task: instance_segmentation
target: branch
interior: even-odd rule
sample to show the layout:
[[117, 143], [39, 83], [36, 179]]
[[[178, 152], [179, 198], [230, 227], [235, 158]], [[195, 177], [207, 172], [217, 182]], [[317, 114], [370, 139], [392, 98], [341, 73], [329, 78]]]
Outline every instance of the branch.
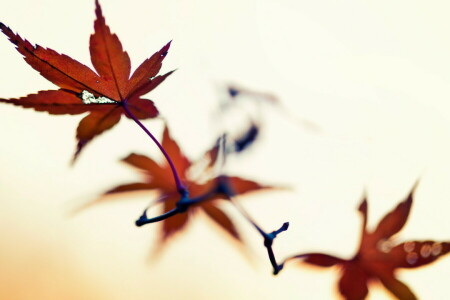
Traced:
[[289, 222], [285, 222], [279, 229], [274, 231], [270, 233], [266, 233], [253, 219], [242, 206], [240, 206], [237, 202], [233, 201], [233, 196], [235, 198], [236, 194], [232, 189], [228, 183], [228, 178], [225, 176], [221, 176], [219, 179], [218, 191], [226, 195], [228, 199], [237, 209], [245, 219], [247, 219], [260, 234], [264, 239], [264, 245], [267, 249], [269, 259], [273, 268], [273, 274], [276, 275], [282, 270], [284, 264], [278, 264], [275, 257], [272, 246], [274, 241], [278, 234], [287, 230], [289, 226]]
[[272, 247], [275, 239], [280, 233], [286, 231], [290, 225], [286, 221], [279, 229], [268, 233], [263, 230], [253, 219], [244, 208], [234, 201], [233, 199], [236, 195], [229, 184], [228, 177], [224, 176], [219, 176], [217, 180], [217, 185], [209, 191], [197, 197], [190, 198], [186, 189], [181, 198], [176, 204], [175, 208], [158, 216], [151, 218], [147, 218], [147, 211], [149, 207], [146, 208], [140, 218], [136, 222], [136, 226], [140, 226], [161, 221], [169, 218], [175, 215], [186, 212], [192, 205], [205, 201], [218, 194], [224, 195], [226, 199], [230, 201], [246, 220], [247, 219], [263, 238], [270, 262], [273, 268], [273, 274], [276, 275], [282, 270], [284, 263], [278, 264]]

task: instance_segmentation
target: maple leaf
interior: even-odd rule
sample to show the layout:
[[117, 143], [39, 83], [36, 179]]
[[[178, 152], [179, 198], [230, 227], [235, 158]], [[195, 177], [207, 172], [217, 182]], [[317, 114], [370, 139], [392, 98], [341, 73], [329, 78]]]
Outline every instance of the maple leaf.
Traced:
[[416, 268], [433, 262], [440, 257], [450, 252], [450, 242], [437, 242], [429, 240], [423, 241], [410, 241], [396, 244], [391, 237], [402, 229], [407, 220], [413, 200], [413, 189], [406, 200], [402, 202], [382, 219], [374, 231], [370, 232], [366, 229], [368, 205], [366, 199], [360, 204], [359, 211], [363, 216], [362, 236], [358, 252], [352, 259], [348, 260], [321, 253], [310, 253], [298, 255], [289, 259], [300, 259], [304, 262], [315, 266], [328, 267], [337, 265], [341, 266], [341, 275], [338, 286], [341, 294], [347, 299], [356, 300], [365, 298], [368, 293], [368, 282], [377, 279], [398, 299], [407, 300], [417, 299], [408, 286], [396, 278], [395, 271], [400, 268]]
[[17, 99], [0, 99], [0, 102], [16, 105], [26, 108], [31, 108], [37, 111], [44, 111], [54, 115], [67, 114], [73, 115], [89, 112], [80, 122], [77, 129], [76, 137], [78, 141], [74, 160], [87, 143], [100, 134], [116, 125], [123, 114], [130, 118], [131, 114], [138, 119], [155, 118], [159, 113], [152, 101], [140, 97], [154, 89], [174, 71], [161, 75], [157, 75], [170, 46], [170, 42], [163, 47], [140, 65], [131, 76], [131, 65], [129, 56], [122, 48], [121, 42], [116, 35], [112, 33], [106, 24], [98, 1], [96, 0], [95, 19], [94, 26], [95, 32], [91, 35], [89, 48], [92, 62], [96, 72], [68, 56], [38, 45], [34, 46], [29, 42], [21, 37], [1, 22], [0, 29], [16, 47], [17, 51], [22, 54], [26, 62], [48, 80], [56, 85], [61, 89], [40, 91]]
[[[193, 164], [182, 152], [179, 146], [171, 137], [169, 131], [166, 126], [163, 135], [162, 142], [162, 146], [171, 158], [184, 185], [189, 192], [189, 199], [202, 199], [196, 203], [191, 205], [185, 213], [180, 213], [170, 217], [162, 221], [162, 229], [161, 242], [165, 241], [174, 234], [184, 229], [191, 217], [199, 211], [203, 211], [206, 215], [237, 241], [241, 241], [239, 234], [233, 222], [228, 216], [220, 207], [220, 200], [227, 199], [231, 195], [240, 195], [245, 194], [263, 189], [267, 189], [272, 187], [262, 185], [253, 181], [233, 176], [218, 176], [202, 182], [197, 182], [189, 177], [189, 172]], [[160, 164], [146, 156], [138, 154], [132, 153], [122, 160], [124, 162], [134, 167], [143, 172], [146, 180], [143, 182], [135, 182], [118, 186], [106, 192], [101, 198], [90, 204], [97, 203], [107, 199], [105, 196], [127, 192], [156, 190], [159, 194], [159, 198], [163, 204], [163, 213], [166, 213], [176, 208], [177, 204], [180, 199], [180, 194], [173, 182], [173, 177], [171, 169], [168, 163]], [[207, 154], [215, 151], [216, 146], [211, 150], [207, 151]], [[228, 191], [224, 191], [223, 184]]]

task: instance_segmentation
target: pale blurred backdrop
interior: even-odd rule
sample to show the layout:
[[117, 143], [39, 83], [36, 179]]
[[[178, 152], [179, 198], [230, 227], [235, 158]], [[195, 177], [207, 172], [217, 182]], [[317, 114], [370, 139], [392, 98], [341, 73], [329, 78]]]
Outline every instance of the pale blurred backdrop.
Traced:
[[[276, 240], [275, 251], [279, 259], [299, 252], [320, 251], [351, 258], [358, 244], [361, 221], [356, 210], [365, 189], [369, 199], [369, 225], [373, 226], [405, 196], [417, 179], [421, 178], [410, 217], [398, 240], [421, 239], [449, 240], [450, 234], [450, 68], [449, 1], [358, 1], [230, 0], [226, 1], [134, 0], [123, 1], [103, 0], [101, 4], [106, 20], [130, 55], [134, 67], [171, 39], [173, 43], [162, 70], [179, 69], [150, 95], [168, 122], [173, 135], [192, 158], [198, 157], [213, 141], [220, 127], [215, 114], [224, 86], [231, 82], [254, 90], [274, 93], [293, 116], [316, 123], [322, 130], [314, 131], [294, 122], [270, 106], [263, 107], [264, 123], [261, 140], [240, 157], [230, 160], [226, 171], [266, 183], [292, 186], [291, 190], [244, 197], [241, 202], [264, 228], [272, 230], [289, 220], [291, 227]], [[124, 299], [336, 299], [337, 269], [317, 269], [291, 264], [278, 276], [274, 277], [260, 237], [232, 208], [228, 209], [249, 246], [245, 253], [208, 220], [198, 217], [182, 234], [175, 236], [160, 256], [150, 259], [159, 224], [136, 228], [133, 223], [154, 194], [149, 193], [114, 199], [73, 216], [70, 211], [113, 186], [138, 179], [138, 174], [118, 161], [132, 151], [157, 156], [156, 148], [132, 121], [123, 119], [118, 126], [97, 138], [85, 149], [74, 168], [69, 163], [75, 147], [75, 129], [82, 116], [55, 116], [1, 104], [0, 112], [0, 299], [10, 300], [97, 299], [119, 300]], [[66, 54], [90, 66], [88, 39], [93, 30], [94, 1], [23, 0], [1, 1], [0, 20], [31, 41]], [[26, 64], [3, 34], [0, 38], [0, 98], [18, 97], [54, 86]], [[436, 300], [447, 299], [450, 274], [450, 258], [445, 257], [433, 265], [399, 272], [399, 278], [409, 285], [421, 299]], [[389, 299], [383, 287], [372, 285], [369, 299]], [[162, 121], [154, 120], [144, 122], [159, 135]]]

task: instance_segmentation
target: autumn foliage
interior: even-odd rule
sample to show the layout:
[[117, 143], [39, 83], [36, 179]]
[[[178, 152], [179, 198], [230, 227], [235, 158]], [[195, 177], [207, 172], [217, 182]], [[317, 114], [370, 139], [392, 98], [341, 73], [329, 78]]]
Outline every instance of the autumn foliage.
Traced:
[[413, 201], [413, 191], [411, 191], [406, 200], [402, 202], [391, 212], [386, 215], [378, 224], [375, 230], [371, 232], [367, 230], [367, 224], [368, 204], [365, 198], [360, 205], [358, 210], [362, 217], [362, 224], [361, 239], [359, 249], [352, 259], [343, 259], [331, 255], [319, 253], [307, 253], [297, 255], [287, 260], [301, 260], [305, 263], [321, 267], [339, 266], [341, 270], [341, 276], [339, 282], [339, 292], [347, 299], [364, 299], [368, 293], [368, 282], [378, 280], [394, 295], [400, 299], [417, 299], [408, 286], [397, 279], [395, 273], [396, 269], [403, 268], [416, 268], [430, 263], [450, 252], [450, 242], [424, 241], [409, 241], [398, 243], [391, 238], [402, 229], [408, 218]]
[[[0, 22], [0, 28], [28, 64], [58, 88], [54, 90], [46, 90], [15, 99], [0, 99], [2, 103], [10, 104], [54, 115], [68, 115], [87, 114], [80, 122], [76, 131], [77, 144], [73, 161], [77, 158], [86, 145], [97, 136], [116, 125], [123, 115], [136, 123], [160, 150], [165, 159], [162, 163], [143, 154], [131, 153], [121, 160], [142, 174], [142, 180], [123, 184], [113, 187], [85, 206], [108, 201], [112, 195], [126, 199], [129, 193], [154, 191], [158, 194], [151, 205], [161, 205], [161, 215], [149, 216], [146, 209], [136, 222], [137, 227], [158, 222], [162, 222], [160, 238], [161, 244], [177, 233], [182, 232], [186, 225], [200, 212], [204, 213], [227, 234], [238, 242], [245, 244], [236, 225], [220, 204], [228, 203], [235, 207], [263, 238], [274, 274], [278, 274], [291, 261], [322, 267], [338, 266], [340, 270], [339, 291], [346, 299], [364, 299], [368, 294], [370, 282], [378, 279], [397, 299], [416, 299], [413, 291], [396, 277], [396, 270], [402, 268], [414, 268], [430, 264], [450, 251], [450, 242], [429, 240], [398, 242], [392, 238], [404, 227], [413, 203], [413, 189], [408, 197], [382, 219], [373, 231], [367, 230], [368, 201], [364, 199], [358, 210], [362, 218], [361, 242], [357, 252], [350, 260], [323, 253], [304, 253], [292, 256], [279, 264], [272, 247], [275, 237], [288, 229], [288, 222], [272, 232], [265, 232], [238, 203], [240, 196], [259, 191], [274, 190], [274, 186], [239, 177], [225, 174], [222, 170], [228, 156], [242, 153], [258, 139], [260, 129], [259, 120], [250, 119], [241, 136], [233, 139], [225, 135], [219, 137], [210, 149], [206, 150], [201, 160], [207, 160], [199, 177], [193, 176], [191, 171], [197, 163], [186, 156], [165, 125], [161, 143], [140, 121], [157, 117], [158, 110], [153, 102], [143, 97], [161, 84], [173, 71], [160, 74], [160, 69], [170, 47], [170, 42], [141, 63], [132, 74], [130, 59], [117, 36], [111, 32], [105, 21], [100, 5], [96, 0], [94, 31], [90, 38], [89, 49], [94, 70], [64, 54], [31, 43]], [[238, 101], [236, 96], [243, 93], [265, 98], [273, 103], [278, 103], [275, 97], [230, 86], [228, 93], [231, 101]]]
[[[194, 200], [189, 213], [181, 213], [162, 221], [162, 231], [161, 235], [162, 241], [166, 241], [169, 237], [183, 229], [195, 213], [202, 211], [223, 229], [227, 233], [233, 238], [242, 242], [237, 229], [233, 222], [220, 207], [221, 200], [227, 200], [231, 197], [245, 194], [263, 189], [269, 189], [269, 186], [265, 186], [250, 180], [234, 176], [228, 176], [220, 175], [198, 182], [189, 177], [189, 173], [192, 163], [187, 157], [183, 155], [179, 146], [171, 137], [167, 127], [163, 132], [162, 145], [169, 155], [174, 163], [179, 173], [181, 179], [189, 191], [190, 198]], [[103, 197], [96, 201], [106, 201], [108, 195], [119, 194], [136, 191], [148, 191], [155, 190], [159, 192], [159, 198], [163, 205], [163, 213], [167, 213], [176, 209], [180, 196], [175, 186], [172, 181], [172, 175], [170, 167], [166, 164], [160, 165], [149, 157], [139, 154], [132, 153], [122, 160], [124, 162], [142, 172], [144, 176], [144, 182], [135, 182], [122, 185], [113, 188], [105, 193]], [[216, 151], [215, 146], [204, 154], [205, 157], [211, 157], [210, 153]]]
[[96, 71], [64, 54], [60, 54], [51, 49], [32, 44], [15, 33], [1, 22], [0, 28], [3, 32], [16, 47], [17, 51], [22, 54], [26, 62], [48, 80], [55, 84], [60, 89], [43, 91], [16, 99], [0, 99], [1, 102], [47, 112], [51, 114], [67, 114], [72, 115], [90, 112], [80, 121], [76, 134], [78, 142], [74, 160], [87, 143], [100, 134], [116, 125], [125, 111], [125, 107], [138, 119], [154, 118], [159, 114], [152, 101], [140, 97], [149, 93], [168, 77], [172, 72], [157, 76], [171, 43], [166, 45], [139, 66], [134, 73], [130, 76], [131, 65], [129, 56], [123, 49], [118, 37], [110, 32], [109, 28], [106, 24], [100, 6], [97, 1], [96, 10], [97, 19], [94, 24], [95, 32], [90, 39], [90, 47], [91, 61]]

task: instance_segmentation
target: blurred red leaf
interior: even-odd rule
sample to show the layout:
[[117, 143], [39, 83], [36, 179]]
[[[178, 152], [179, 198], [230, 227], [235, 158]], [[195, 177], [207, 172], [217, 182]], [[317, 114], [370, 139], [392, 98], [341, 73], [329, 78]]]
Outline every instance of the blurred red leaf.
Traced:
[[316, 253], [300, 254], [289, 259], [300, 259], [306, 263], [323, 267], [338, 265], [341, 267], [341, 277], [339, 281], [339, 292], [347, 299], [364, 299], [368, 293], [368, 284], [371, 280], [378, 279], [396, 298], [404, 300], [417, 299], [409, 287], [396, 278], [395, 271], [400, 268], [416, 268], [430, 263], [450, 252], [450, 242], [420, 241], [410, 241], [396, 244], [391, 238], [402, 229], [406, 222], [410, 211], [413, 199], [413, 189], [406, 199], [384, 217], [373, 232], [366, 230], [368, 205], [366, 199], [360, 204], [359, 211], [363, 218], [362, 235], [359, 249], [356, 255], [350, 260], [343, 259], [326, 254]]
[[[165, 128], [162, 141], [162, 145], [171, 158], [180, 176], [183, 183], [187, 188], [191, 199], [198, 197], [205, 197], [205, 199], [194, 204], [189, 208], [187, 212], [175, 215], [162, 221], [162, 242], [166, 241], [169, 237], [185, 228], [190, 218], [199, 211], [202, 211], [228, 234], [236, 240], [241, 241], [239, 234], [233, 222], [226, 213], [221, 209], [219, 200], [227, 199], [228, 196], [218, 190], [218, 185], [226, 182], [228, 188], [233, 195], [241, 195], [271, 187], [262, 185], [253, 181], [233, 176], [220, 176], [212, 178], [203, 182], [198, 182], [189, 177], [190, 168], [194, 165], [183, 153], [178, 145], [171, 137], [168, 129]], [[96, 203], [107, 199], [104, 196], [126, 192], [148, 190], [155, 190], [159, 192], [159, 196], [163, 205], [163, 213], [169, 212], [175, 208], [180, 199], [180, 195], [173, 181], [173, 175], [170, 167], [166, 162], [159, 164], [153, 160], [143, 155], [132, 153], [122, 160], [142, 172], [146, 178], [145, 182], [136, 182], [118, 186], [106, 192]], [[207, 153], [213, 151], [208, 149]]]
[[129, 56], [122, 48], [121, 42], [116, 35], [112, 33], [106, 24], [98, 1], [96, 1], [96, 19], [94, 23], [94, 33], [90, 39], [90, 48], [91, 60], [96, 72], [68, 56], [38, 45], [34, 46], [0, 22], [0, 29], [16, 47], [17, 51], [22, 54], [26, 62], [44, 77], [59, 87], [59, 90], [40, 91], [36, 94], [32, 94], [16, 99], [0, 99], [0, 102], [11, 104], [46, 112], [50, 114], [80, 114], [90, 112], [79, 124], [76, 136], [78, 142], [74, 160], [86, 144], [101, 133], [115, 126], [126, 111], [122, 107], [126, 104], [129, 110], [139, 119], [155, 118], [159, 113], [152, 101], [140, 97], [157, 87], [171, 72], [157, 76], [171, 43], [169, 43], [142, 63], [130, 77], [131, 66]]
[[345, 260], [329, 255], [320, 253], [309, 253], [307, 254], [299, 255], [292, 258], [302, 258], [304, 263], [305, 262], [316, 266], [324, 267], [328, 267], [333, 266], [341, 263]]

